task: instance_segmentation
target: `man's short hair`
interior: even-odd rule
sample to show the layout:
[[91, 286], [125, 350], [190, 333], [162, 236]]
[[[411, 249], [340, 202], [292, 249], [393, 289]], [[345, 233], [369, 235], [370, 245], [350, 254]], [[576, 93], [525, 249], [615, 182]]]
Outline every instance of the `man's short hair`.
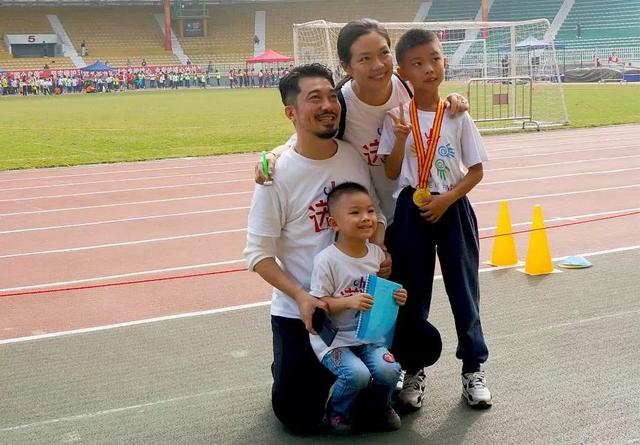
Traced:
[[435, 41], [439, 43], [439, 40], [435, 33], [431, 31], [419, 29], [410, 29], [400, 37], [396, 45], [396, 59], [398, 64], [402, 63], [404, 55], [410, 50], [419, 46], [431, 43]]
[[299, 81], [303, 78], [312, 77], [321, 77], [326, 79], [331, 83], [332, 87], [335, 87], [332, 74], [324, 65], [317, 63], [313, 63], [313, 64], [301, 65], [294, 68], [285, 76], [279, 81], [279, 88], [283, 104], [285, 105], [294, 105], [298, 94], [300, 93]]
[[345, 182], [338, 185], [331, 190], [327, 196], [327, 203], [330, 215], [332, 212], [332, 207], [333, 209], [342, 196], [355, 194], [359, 193], [363, 193], [369, 195], [367, 188], [360, 184], [355, 182]]

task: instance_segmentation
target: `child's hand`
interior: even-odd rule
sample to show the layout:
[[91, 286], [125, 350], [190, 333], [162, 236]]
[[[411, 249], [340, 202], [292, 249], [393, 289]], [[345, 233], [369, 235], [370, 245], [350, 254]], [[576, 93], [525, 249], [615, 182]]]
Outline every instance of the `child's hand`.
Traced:
[[450, 194], [448, 193], [438, 195], [432, 195], [428, 202], [420, 208], [420, 212], [422, 217], [429, 222], [434, 223], [438, 221], [453, 202]]
[[358, 293], [347, 297], [350, 301], [350, 308], [360, 311], [366, 311], [370, 310], [374, 303], [373, 297], [366, 293]]
[[402, 141], [406, 141], [407, 138], [411, 131], [411, 124], [406, 124], [404, 114], [404, 108], [403, 104], [400, 104], [399, 112], [399, 116], [394, 115], [391, 111], [387, 111], [387, 115], [392, 119], [393, 123], [393, 131], [396, 139]]
[[396, 290], [393, 295], [396, 302], [399, 306], [403, 306], [406, 302], [407, 298], [407, 293], [406, 289], [402, 288], [397, 290]]

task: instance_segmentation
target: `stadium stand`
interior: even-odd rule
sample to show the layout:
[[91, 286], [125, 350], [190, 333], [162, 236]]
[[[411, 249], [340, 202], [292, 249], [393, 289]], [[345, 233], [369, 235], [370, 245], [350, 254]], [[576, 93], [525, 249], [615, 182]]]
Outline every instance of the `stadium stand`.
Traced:
[[515, 2], [511, 0], [495, 0], [490, 11], [490, 21], [508, 21], [525, 20], [545, 18], [552, 22], [558, 11], [563, 4], [563, 0], [545, 0], [523, 1]]
[[194, 63], [206, 63], [210, 61], [216, 64], [223, 64], [240, 63], [253, 54], [254, 19], [256, 7], [252, 5], [209, 5], [209, 16], [207, 20], [208, 37], [198, 37], [178, 38], [184, 51]]
[[474, 20], [481, 6], [481, 0], [434, 0], [426, 18], [427, 21], [444, 21], [467, 20]]
[[[563, 42], [568, 48], [579, 49], [615, 48], [619, 47], [640, 46], [640, 0], [614, 0], [610, 1], [590, 0], [577, 0], [557, 34], [556, 40]], [[577, 27], [579, 23], [581, 28], [581, 37], [577, 36]]]
[[[208, 4], [207, 37], [178, 37], [183, 49], [193, 63], [202, 66], [211, 63], [223, 70], [244, 65], [244, 60], [253, 55], [257, 11], [264, 11], [266, 21], [261, 46], [289, 55], [293, 54], [292, 24], [321, 19], [334, 22], [344, 22], [361, 17], [371, 17], [384, 22], [411, 22], [424, 2], [416, 0], [393, 2], [385, 0], [362, 0], [345, 2], [340, 0], [276, 1], [237, 3], [225, 0], [219, 4]], [[105, 6], [103, 1], [97, 6], [34, 6], [0, 6], [0, 37], [7, 33], [53, 33], [46, 14], [57, 15], [78, 53], [83, 39], [90, 53], [85, 59], [88, 64], [99, 58], [113, 66], [139, 65], [144, 57], [148, 65], [167, 65], [180, 63], [173, 53], [164, 49], [162, 32], [154, 15], [163, 13], [160, 5]], [[634, 60], [640, 46], [640, 0], [576, 0], [555, 40], [564, 44], [568, 58], [582, 61], [588, 52], [600, 51], [605, 54], [617, 48], [626, 49], [626, 59]], [[489, 14], [490, 20], [523, 20], [543, 17], [553, 21], [564, 0], [532, 0], [516, 2], [509, 0], [494, 0]], [[474, 20], [480, 9], [482, 0], [433, 0], [426, 21]], [[46, 63], [60, 68], [73, 67], [73, 62], [63, 57], [44, 59], [14, 59], [4, 45], [0, 43], [0, 65], [4, 68], [40, 68]], [[575, 34], [578, 22], [582, 29], [581, 39]]]
[[422, 2], [410, 0], [401, 2], [391, 2], [380, 0], [372, 0], [353, 2], [331, 1], [305, 3], [304, 7], [296, 10], [285, 3], [271, 4], [266, 8], [260, 8], [266, 11], [267, 18], [266, 33], [266, 45], [282, 53], [293, 54], [293, 24], [323, 19], [330, 22], [344, 23], [358, 18], [369, 17], [384, 22], [412, 22]]
[[50, 34], [54, 33], [50, 24], [47, 19], [46, 15], [52, 12], [46, 8], [10, 8], [2, 7], [0, 10], [0, 66], [4, 69], [42, 69], [45, 63], [53, 69], [60, 68], [73, 68], [74, 66], [70, 59], [61, 56], [57, 57], [39, 58], [14, 58], [5, 45], [2, 39], [5, 34]]
[[153, 14], [162, 11], [157, 7], [133, 6], [126, 7], [118, 6], [102, 7], [67, 7], [58, 9], [56, 13], [78, 52], [80, 52], [80, 44], [84, 40], [89, 51], [88, 60], [102, 59], [121, 66], [126, 64], [127, 59], [131, 59], [132, 63], [139, 63], [143, 56], [150, 63], [178, 63], [171, 52], [165, 50], [163, 44], [164, 39], [160, 28]]
[[420, 1], [412, 0], [395, 3], [382, 0], [363, 0], [355, 2], [344, 2], [336, 0], [310, 1], [294, 6], [289, 2], [273, 2], [261, 4], [209, 5], [209, 17], [207, 21], [209, 36], [201, 37], [180, 38], [180, 43], [193, 62], [201, 65], [211, 61], [215, 64], [238, 64], [253, 55], [253, 42], [256, 11], [266, 11], [266, 47], [288, 55], [293, 54], [293, 24], [322, 19], [335, 22], [345, 22], [362, 17], [370, 17], [383, 21], [412, 21], [421, 3]]

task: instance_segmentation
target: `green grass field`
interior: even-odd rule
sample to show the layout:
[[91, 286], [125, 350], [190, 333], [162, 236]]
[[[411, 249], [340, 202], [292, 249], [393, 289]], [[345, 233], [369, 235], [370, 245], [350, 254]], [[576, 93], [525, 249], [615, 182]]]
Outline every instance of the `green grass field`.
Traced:
[[[12, 169], [206, 155], [256, 151], [272, 147], [284, 141], [294, 130], [284, 116], [277, 89], [250, 90], [207, 90], [151, 91], [111, 94], [45, 97], [0, 97], [0, 170]], [[565, 85], [565, 93], [572, 128], [629, 123], [640, 123], [640, 102], [632, 98], [640, 96], [640, 85]], [[445, 85], [442, 90], [464, 92], [462, 85]], [[543, 96], [538, 102], [542, 107], [546, 102]]]

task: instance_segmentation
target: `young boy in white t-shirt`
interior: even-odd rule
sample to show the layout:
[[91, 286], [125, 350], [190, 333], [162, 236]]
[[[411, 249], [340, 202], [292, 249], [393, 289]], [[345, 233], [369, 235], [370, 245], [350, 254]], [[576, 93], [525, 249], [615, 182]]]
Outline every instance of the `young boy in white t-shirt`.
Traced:
[[[372, 296], [364, 292], [367, 275], [377, 273], [385, 255], [380, 247], [368, 242], [377, 227], [377, 219], [373, 202], [366, 188], [358, 183], [348, 182], [337, 185], [328, 195], [329, 225], [338, 235], [337, 241], [320, 252], [314, 259], [310, 288], [310, 294], [327, 302], [329, 315], [338, 332], [329, 346], [318, 335], [310, 334], [311, 345], [318, 358], [337, 378], [328, 405], [329, 428], [334, 432], [345, 433], [352, 431], [351, 414], [359, 394], [372, 382], [370, 411], [376, 417], [370, 422], [383, 430], [394, 430], [400, 428], [402, 422], [391, 406], [391, 396], [400, 375], [400, 366], [385, 346], [377, 344], [367, 344], [356, 338], [358, 311], [369, 311], [374, 303]], [[397, 304], [401, 306], [406, 302], [407, 294], [403, 288], [393, 293]]]
[[439, 259], [445, 286], [454, 317], [458, 341], [456, 356], [462, 360], [463, 395], [471, 407], [489, 407], [492, 401], [481, 366], [489, 356], [480, 321], [478, 272], [479, 262], [479, 242], [476, 216], [466, 196], [483, 177], [482, 162], [488, 159], [478, 131], [468, 113], [452, 116], [444, 112], [438, 89], [445, 76], [446, 60], [440, 43], [434, 33], [417, 29], [406, 31], [396, 44], [396, 58], [399, 64], [398, 74], [414, 87], [413, 100], [389, 112], [384, 124], [378, 153], [383, 156], [386, 172], [390, 179], [398, 178], [398, 193], [393, 223], [387, 234], [387, 246], [393, 259], [393, 270], [391, 279], [402, 284], [412, 296], [407, 305], [400, 310], [392, 349], [407, 372], [399, 400], [415, 408], [420, 408], [425, 388], [423, 365], [415, 359], [427, 345], [417, 345], [412, 340], [429, 314], [435, 265], [436, 251]]

